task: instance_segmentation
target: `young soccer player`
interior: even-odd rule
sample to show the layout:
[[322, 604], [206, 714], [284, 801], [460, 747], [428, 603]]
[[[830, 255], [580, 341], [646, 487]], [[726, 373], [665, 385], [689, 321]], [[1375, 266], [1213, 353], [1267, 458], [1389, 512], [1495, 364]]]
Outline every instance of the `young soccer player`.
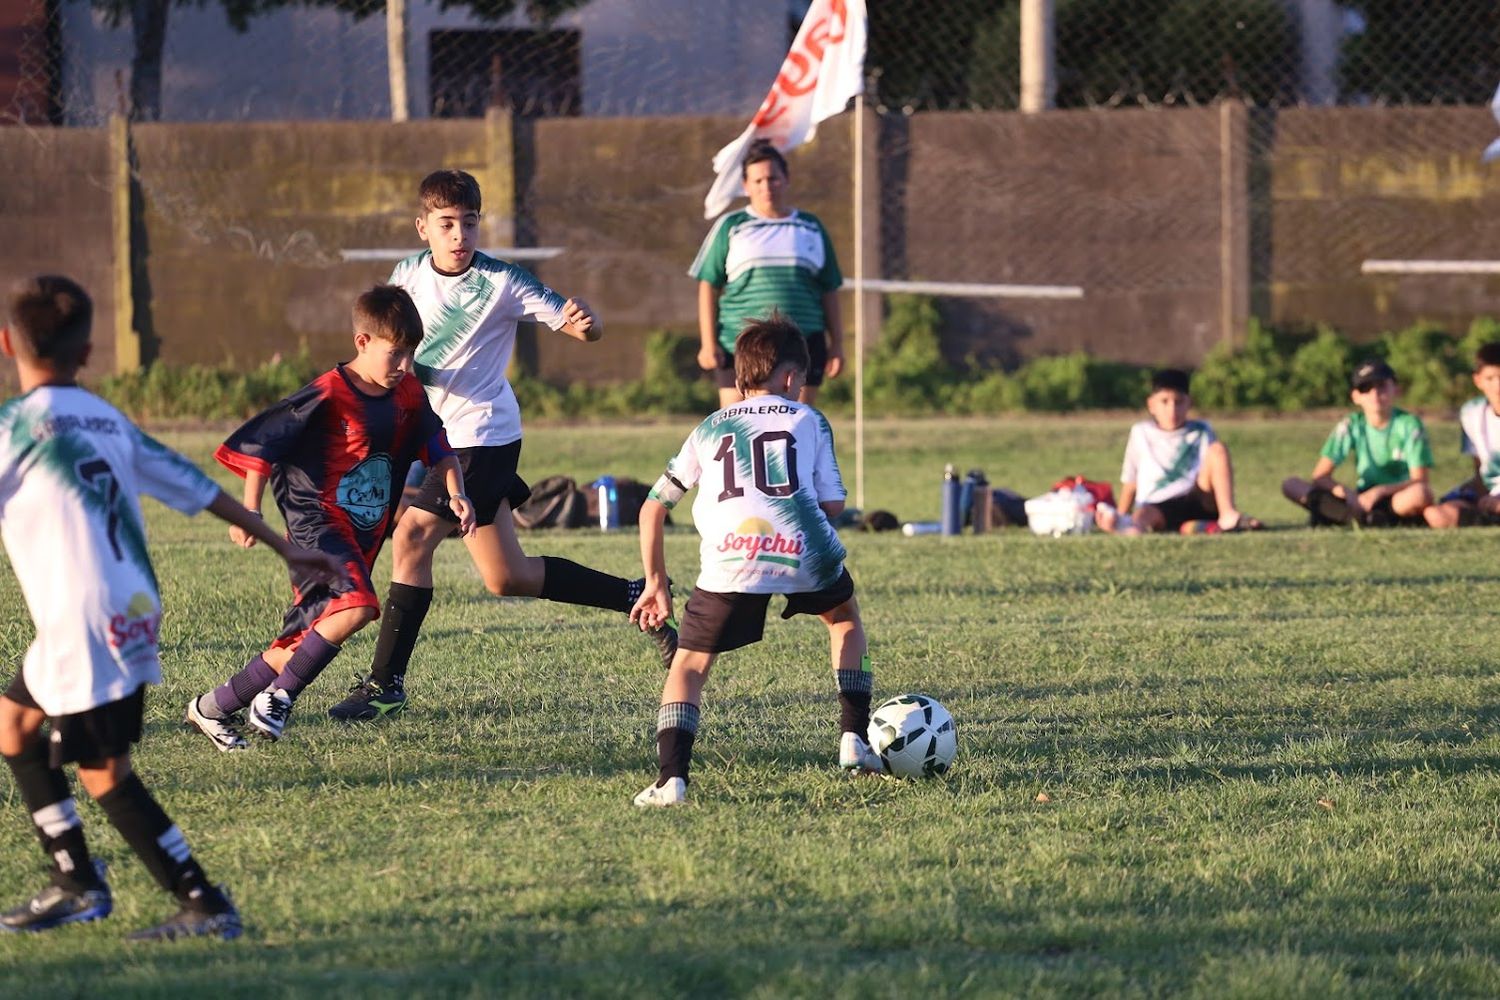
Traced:
[[[464, 492], [463, 475], [419, 383], [409, 376], [415, 350], [423, 335], [421, 320], [408, 294], [398, 286], [378, 285], [360, 296], [353, 308], [355, 358], [332, 369], [246, 423], [215, 452], [219, 461], [244, 478], [245, 506], [258, 512], [268, 479], [293, 541], [329, 553], [344, 567], [348, 580], [336, 586], [314, 585], [293, 575], [294, 602], [274, 643], [218, 687], [189, 702], [185, 718], [223, 752], [243, 750], [247, 745], [236, 724], [236, 713], [249, 706], [249, 724], [272, 741], [282, 736], [295, 700], [339, 652], [343, 642], [379, 615], [379, 602], [369, 575], [400, 497], [407, 468], [418, 458], [445, 483], [445, 500], [463, 533], [474, 531], [474, 511]], [[249, 547], [255, 539], [236, 527], [230, 534], [235, 543]]]
[[1207, 421], [1187, 419], [1191, 403], [1188, 374], [1173, 368], [1154, 372], [1146, 405], [1150, 419], [1136, 423], [1130, 431], [1122, 468], [1118, 510], [1100, 507], [1095, 521], [1102, 530], [1123, 534], [1170, 531], [1236, 531], [1261, 529], [1261, 521], [1242, 513], [1235, 504], [1233, 468], [1227, 446], [1217, 438]]
[[831, 429], [820, 411], [797, 401], [809, 361], [806, 340], [795, 325], [774, 312], [769, 319], [749, 322], [734, 344], [737, 386], [745, 400], [720, 409], [700, 423], [654, 486], [639, 518], [646, 587], [630, 613], [643, 629], [669, 621], [673, 610], [664, 557], [663, 528], [668, 511], [703, 479], [692, 513], [701, 537], [701, 573], [682, 617], [680, 643], [664, 685], [657, 723], [659, 778], [634, 798], [637, 806], [673, 806], [685, 802], [691, 752], [698, 726], [702, 689], [717, 655], [760, 641], [771, 595], [786, 595], [785, 619], [800, 614], [818, 615], [828, 628], [841, 718], [839, 765], [850, 770], [879, 771], [880, 763], [861, 735], [868, 729], [872, 682], [866, 639], [851, 579], [843, 564], [845, 551], [829, 519], [842, 512], [846, 495], [835, 457]]
[[1468, 401], [1460, 409], [1461, 451], [1472, 458], [1475, 471], [1472, 479], [1451, 491], [1439, 502], [1424, 512], [1428, 525], [1435, 528], [1500, 524], [1500, 343], [1490, 343], [1479, 347], [1474, 360], [1473, 381], [1481, 396]]
[[[559, 557], [528, 557], [520, 547], [510, 512], [530, 495], [529, 487], [517, 474], [522, 434], [518, 403], [506, 376], [515, 343], [517, 321], [529, 315], [579, 341], [597, 342], [603, 330], [587, 303], [562, 298], [522, 268], [476, 251], [482, 198], [477, 180], [461, 170], [438, 170], [421, 181], [416, 229], [429, 248], [396, 265], [390, 281], [410, 291], [428, 330], [416, 359], [416, 371], [458, 454], [473, 501], [479, 528], [464, 540], [487, 589], [497, 596], [525, 596], [628, 613], [642, 586]], [[399, 712], [406, 705], [405, 679], [415, 643], [433, 597], [432, 560], [437, 547], [451, 531], [453, 520], [444, 478], [433, 471], [395, 528], [391, 585], [370, 670], [328, 714], [341, 721], [369, 721]], [[665, 623], [650, 632], [665, 665], [676, 649], [676, 629]]]
[[[1400, 392], [1394, 371], [1382, 360], [1366, 360], [1355, 367], [1351, 376], [1351, 398], [1360, 411], [1344, 417], [1327, 438], [1309, 481], [1293, 476], [1282, 482], [1283, 495], [1309, 510], [1312, 524], [1346, 524], [1354, 521], [1371, 526], [1425, 523], [1424, 511], [1434, 502], [1428, 476], [1434, 461], [1422, 419], [1393, 405]], [[1353, 491], [1333, 480], [1333, 472], [1351, 453], [1355, 456], [1357, 483]]]
[[182, 834], [133, 770], [130, 746], [141, 738], [145, 686], [161, 682], [157, 640], [162, 607], [146, 544], [139, 494], [145, 493], [190, 516], [205, 508], [274, 549], [294, 570], [324, 581], [338, 578], [336, 561], [279, 538], [185, 459], [145, 435], [110, 405], [77, 385], [75, 376], [90, 355], [91, 300], [77, 284], [62, 276], [41, 276], [19, 284], [8, 301], [8, 315], [0, 332], [0, 350], [15, 363], [22, 395], [0, 406], [0, 531], [37, 632], [20, 669], [0, 699], [0, 747], [47, 856], [53, 860], [50, 884], [25, 904], [0, 915], [0, 931], [35, 931], [108, 917], [113, 907], [103, 862], [91, 857], [63, 765], [76, 762], [79, 779], [160, 886], [177, 898], [181, 910], [162, 924], [130, 935], [137, 941], [205, 935], [231, 939], [241, 934], [240, 917], [225, 891], [209, 882]]

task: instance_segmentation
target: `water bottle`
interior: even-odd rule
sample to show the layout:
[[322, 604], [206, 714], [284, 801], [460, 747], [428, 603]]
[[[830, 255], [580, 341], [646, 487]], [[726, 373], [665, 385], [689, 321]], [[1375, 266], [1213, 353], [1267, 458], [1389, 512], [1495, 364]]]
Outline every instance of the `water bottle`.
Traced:
[[902, 534], [907, 537], [914, 537], [919, 535], [934, 534], [939, 533], [940, 527], [939, 522], [922, 521], [920, 522], [907, 522], [901, 527]]
[[600, 529], [606, 531], [618, 529], [620, 524], [617, 487], [614, 477], [606, 475], [597, 479], [599, 522]]
[[940, 520], [941, 534], [946, 536], [959, 534], [962, 524], [962, 515], [960, 507], [960, 484], [952, 464], [945, 466], [941, 498], [941, 516]]
[[979, 470], [971, 470], [968, 477], [972, 482], [971, 499], [969, 509], [970, 521], [974, 534], [984, 534], [989, 530], [993, 498], [988, 481], [983, 472]]

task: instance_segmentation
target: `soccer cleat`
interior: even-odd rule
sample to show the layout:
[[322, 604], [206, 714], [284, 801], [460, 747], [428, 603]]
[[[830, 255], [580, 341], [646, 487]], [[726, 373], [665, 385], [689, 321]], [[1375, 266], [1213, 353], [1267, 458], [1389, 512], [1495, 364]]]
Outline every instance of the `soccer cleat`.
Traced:
[[199, 709], [199, 699], [195, 697], [188, 704], [185, 716], [185, 724], [198, 730], [208, 737], [218, 750], [222, 752], [245, 751], [249, 745], [236, 727], [234, 717], [219, 719], [204, 715]]
[[852, 732], [846, 732], [841, 735], [839, 746], [839, 765], [842, 769], [853, 772], [876, 773], [884, 773], [883, 763], [859, 734]]
[[226, 941], [238, 938], [243, 930], [240, 915], [226, 891], [221, 886], [209, 888], [200, 898], [183, 904], [179, 911], [159, 925], [134, 932], [127, 936], [127, 940], [135, 942], [154, 941], [170, 941], [192, 937], [216, 937]]
[[1351, 519], [1350, 509], [1346, 500], [1335, 495], [1329, 490], [1319, 487], [1315, 487], [1308, 492], [1305, 501], [1310, 513], [1310, 526], [1316, 527], [1326, 525], [1347, 525]]
[[108, 917], [112, 911], [112, 896], [105, 878], [106, 869], [103, 860], [93, 859], [96, 887], [81, 891], [52, 884], [47, 886], [29, 901], [0, 915], [0, 932], [37, 932], [68, 924], [90, 922]]
[[252, 701], [249, 710], [249, 722], [266, 739], [273, 741], [278, 740], [283, 734], [292, 710], [292, 699], [283, 688], [270, 687], [258, 693]]
[[654, 629], [646, 630], [646, 635], [650, 637], [656, 645], [664, 669], [670, 670], [677, 651], [679, 638], [677, 628], [674, 622], [668, 621]]
[[342, 701], [329, 708], [328, 713], [331, 718], [342, 722], [369, 721], [398, 714], [406, 707], [407, 697], [401, 684], [393, 684], [388, 687], [382, 686], [370, 674], [362, 678], [356, 675], [356, 680], [349, 693]]
[[687, 788], [685, 779], [678, 777], [672, 777], [663, 785], [651, 785], [636, 795], [633, 800], [635, 805], [642, 808], [675, 806], [685, 804], [687, 800]]

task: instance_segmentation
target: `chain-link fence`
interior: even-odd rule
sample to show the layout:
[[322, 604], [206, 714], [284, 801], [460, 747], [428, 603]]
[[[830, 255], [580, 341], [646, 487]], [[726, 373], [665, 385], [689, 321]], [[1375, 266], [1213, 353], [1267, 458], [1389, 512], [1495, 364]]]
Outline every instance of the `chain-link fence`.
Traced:
[[[206, 360], [211, 351], [252, 360], [268, 352], [217, 327], [262, 326], [282, 340], [336, 343], [346, 302], [328, 293], [386, 274], [378, 254], [413, 249], [411, 191], [423, 171], [443, 163], [473, 169], [485, 184], [488, 246], [553, 247], [554, 257], [526, 256], [559, 289], [584, 292], [624, 332], [696, 331], [694, 288], [684, 273], [708, 227], [699, 210], [713, 151], [736, 135], [763, 98], [809, 5], [800, 0], [425, 0], [394, 17], [379, 0], [317, 2], [0, 0], [0, 122], [0, 160], [18, 180], [0, 193], [6, 219], [41, 233], [48, 198], [97, 204], [92, 223], [106, 226], [125, 204], [135, 226], [114, 244], [132, 258], [128, 316], [160, 357]], [[1054, 113], [1021, 114], [1021, 0], [870, 0], [864, 220], [867, 278], [1080, 286], [1082, 303], [957, 296], [941, 300], [954, 357], [1002, 360], [1077, 348], [1130, 360], [1193, 360], [1252, 316], [1298, 325], [1326, 321], [1365, 333], [1425, 316], [1452, 323], [1500, 308], [1495, 279], [1379, 270], [1380, 261], [1500, 260], [1500, 232], [1486, 221], [1500, 189], [1477, 155], [1499, 133], [1484, 108], [1500, 79], [1500, 6], [1489, 0], [1051, 0]], [[795, 200], [827, 222], [847, 275], [853, 261], [852, 115], [825, 122], [816, 141], [793, 156]], [[69, 267], [67, 248], [36, 235], [39, 252], [0, 254], [7, 271], [52, 258]], [[411, 124], [390, 130], [394, 29]], [[134, 121], [122, 145], [103, 136], [111, 117]], [[62, 155], [70, 133], [91, 136], [88, 155]], [[614, 359], [597, 376], [636, 370]]]

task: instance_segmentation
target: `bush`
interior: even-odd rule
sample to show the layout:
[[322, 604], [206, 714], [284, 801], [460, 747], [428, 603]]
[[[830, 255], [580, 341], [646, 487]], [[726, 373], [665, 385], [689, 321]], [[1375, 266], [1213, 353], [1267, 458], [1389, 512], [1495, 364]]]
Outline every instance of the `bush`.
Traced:
[[1348, 378], [1353, 362], [1351, 345], [1330, 328], [1320, 327], [1316, 335], [1298, 348], [1289, 362], [1285, 389], [1279, 401], [1279, 409], [1290, 410], [1336, 406], [1344, 403], [1348, 397]]
[[196, 365], [181, 367], [156, 364], [144, 370], [102, 377], [94, 388], [101, 396], [137, 420], [188, 419], [233, 419], [251, 416], [310, 381], [320, 370], [303, 345], [296, 354], [284, 359], [279, 355], [253, 369], [243, 370], [230, 365], [218, 368]]

